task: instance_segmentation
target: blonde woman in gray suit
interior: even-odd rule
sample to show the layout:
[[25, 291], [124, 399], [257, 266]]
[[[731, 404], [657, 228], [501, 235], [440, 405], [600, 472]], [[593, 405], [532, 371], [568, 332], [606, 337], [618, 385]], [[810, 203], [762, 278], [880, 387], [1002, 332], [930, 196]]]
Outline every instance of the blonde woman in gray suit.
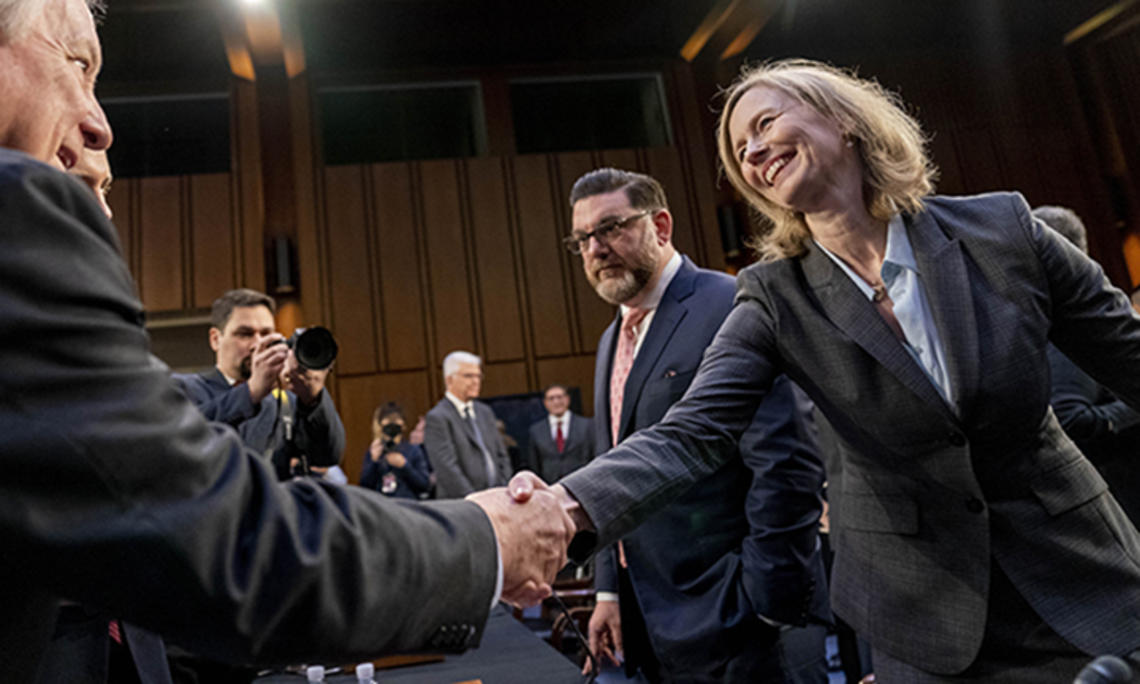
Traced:
[[1048, 341], [1132, 405], [1140, 406], [1140, 320], [1096, 264], [1031, 217], [1023, 197], [1008, 192], [960, 198], [931, 196], [934, 174], [921, 129], [894, 97], [877, 84], [824, 64], [793, 59], [752, 67], [729, 89], [718, 132], [720, 157], [732, 184], [775, 226], [759, 242], [762, 261], [739, 274], [737, 304], [718, 333], [684, 399], [657, 426], [637, 434], [554, 488], [579, 500], [579, 527], [594, 526], [601, 543], [623, 534], [671, 497], [716, 470], [776, 377], [784, 372], [808, 393], [832, 423], [840, 441], [828, 464], [834, 545], [833, 609], [873, 645], [875, 672], [883, 682], [1067, 682], [1096, 653], [1131, 655], [1140, 645], [1140, 538], [1093, 467], [1062, 431], [1049, 406]]

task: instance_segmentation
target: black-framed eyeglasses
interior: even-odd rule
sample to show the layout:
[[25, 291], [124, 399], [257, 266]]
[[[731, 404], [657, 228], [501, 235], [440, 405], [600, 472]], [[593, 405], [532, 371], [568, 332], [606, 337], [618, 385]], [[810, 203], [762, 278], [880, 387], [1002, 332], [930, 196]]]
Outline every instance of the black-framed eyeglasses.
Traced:
[[567, 250], [573, 254], [578, 255], [582, 254], [587, 248], [591, 238], [597, 239], [600, 243], [608, 245], [609, 240], [615, 238], [618, 232], [627, 225], [645, 216], [652, 214], [656, 210], [646, 210], [621, 219], [604, 221], [592, 231], [585, 233], [575, 233], [563, 239], [563, 243]]

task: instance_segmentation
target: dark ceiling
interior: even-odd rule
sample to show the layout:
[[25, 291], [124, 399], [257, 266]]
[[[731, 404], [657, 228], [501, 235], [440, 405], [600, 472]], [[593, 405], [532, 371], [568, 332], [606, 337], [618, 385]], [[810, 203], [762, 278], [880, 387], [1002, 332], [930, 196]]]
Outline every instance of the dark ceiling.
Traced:
[[[683, 43], [718, 1], [712, 0], [275, 0], [295, 9], [309, 70], [320, 75], [372, 71], [475, 69], [503, 66], [650, 60], [676, 57]], [[1064, 33], [1111, 4], [1111, 0], [787, 0], [752, 43], [745, 55], [751, 59], [793, 55], [821, 57], [858, 55], [862, 52], [906, 51], [940, 46], [957, 50], [1029, 43], [1059, 45]], [[101, 32], [106, 56], [101, 95], [169, 90], [225, 90], [229, 72], [215, 5], [242, 0], [112, 0]]]

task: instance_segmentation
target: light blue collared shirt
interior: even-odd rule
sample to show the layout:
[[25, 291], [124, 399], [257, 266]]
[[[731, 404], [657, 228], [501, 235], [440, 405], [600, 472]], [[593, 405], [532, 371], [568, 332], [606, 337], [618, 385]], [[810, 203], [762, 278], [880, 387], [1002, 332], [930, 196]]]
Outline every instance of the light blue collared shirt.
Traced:
[[[880, 275], [893, 305], [893, 310], [905, 337], [904, 347], [928, 376], [950, 407], [955, 408], [954, 393], [949, 380], [944, 347], [932, 314], [905, 225], [900, 215], [896, 214], [888, 224], [887, 243]], [[874, 289], [843, 261], [816, 241], [817, 246], [844, 271], [866, 297], [873, 300]]]

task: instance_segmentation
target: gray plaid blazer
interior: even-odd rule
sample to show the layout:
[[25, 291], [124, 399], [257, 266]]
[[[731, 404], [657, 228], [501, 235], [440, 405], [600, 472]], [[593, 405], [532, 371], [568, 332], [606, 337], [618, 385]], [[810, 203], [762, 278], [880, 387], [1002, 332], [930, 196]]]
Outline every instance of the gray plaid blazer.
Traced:
[[878, 649], [937, 674], [960, 672], [974, 659], [984, 634], [990, 562], [996, 562], [1035, 609], [1064, 638], [1087, 653], [1125, 653], [1140, 645], [1140, 537], [1109, 493], [1103, 479], [1061, 430], [1049, 405], [1050, 380], [1045, 348], [1050, 340], [1082, 368], [1133, 406], [1140, 406], [1140, 321], [1121, 292], [1111, 287], [1098, 266], [1032, 217], [1021, 195], [1004, 193], [964, 198], [930, 197], [923, 211], [906, 217], [908, 234], [946, 351], [955, 404], [948, 405], [857, 287], [826, 255], [814, 247], [801, 257], [748, 267], [738, 277], [737, 304], [712, 343], [688, 392], [657, 426], [641, 432], [563, 481], [594, 521], [601, 543], [620, 535], [718, 467], [776, 376], [785, 372], [810, 395], [837, 430], [840, 447], [827, 456], [836, 556], [832, 590], [833, 609]]

